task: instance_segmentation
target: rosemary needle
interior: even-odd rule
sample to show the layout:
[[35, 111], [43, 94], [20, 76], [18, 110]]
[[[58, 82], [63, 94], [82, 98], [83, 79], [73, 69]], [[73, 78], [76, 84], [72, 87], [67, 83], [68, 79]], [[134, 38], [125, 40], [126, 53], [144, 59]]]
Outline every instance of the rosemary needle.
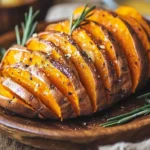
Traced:
[[74, 15], [71, 16], [70, 23], [70, 36], [74, 30], [80, 26], [85, 25], [83, 24], [87, 23], [87, 19], [92, 15], [94, 14], [91, 13], [90, 15], [90, 11], [91, 12], [97, 7], [95, 5], [89, 8], [88, 9], [88, 5], [87, 3], [84, 7], [84, 8], [81, 14], [78, 18], [74, 20]]
[[26, 23], [23, 36], [22, 41], [22, 43], [20, 44], [24, 45], [28, 37], [28, 34], [31, 22], [33, 9], [31, 6], [29, 9], [29, 13], [28, 18], [26, 22]]
[[6, 49], [0, 47], [0, 61], [1, 61], [6, 51]]
[[17, 26], [15, 26], [16, 37], [17, 43], [19, 46], [21, 43], [19, 31], [19, 27]]
[[[117, 125], [123, 124], [132, 120], [133, 119], [134, 119], [139, 116], [143, 115], [147, 115], [150, 114], [150, 104], [146, 104], [146, 105], [131, 111], [122, 115], [116, 116], [117, 117], [113, 117], [109, 119], [108, 119], [106, 123], [100, 124], [100, 126], [105, 127], [109, 127]], [[139, 98], [147, 98], [148, 95], [149, 97], [149, 93], [147, 93], [138, 97]]]
[[34, 13], [33, 14], [33, 9], [31, 6], [29, 9], [29, 13], [25, 13], [25, 20], [24, 24], [22, 21], [21, 25], [23, 32], [23, 34], [22, 39], [21, 39], [19, 31], [19, 29], [18, 25], [16, 25], [15, 30], [16, 34], [17, 44], [21, 45], [25, 45], [26, 41], [31, 37], [35, 30], [38, 23], [39, 22], [34, 22], [35, 17], [39, 14], [39, 10]]

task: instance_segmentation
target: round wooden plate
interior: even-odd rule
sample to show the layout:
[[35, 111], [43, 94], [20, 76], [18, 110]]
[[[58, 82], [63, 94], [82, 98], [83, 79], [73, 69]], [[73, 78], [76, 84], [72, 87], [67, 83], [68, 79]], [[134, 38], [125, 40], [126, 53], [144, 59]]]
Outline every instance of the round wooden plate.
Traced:
[[[144, 100], [139, 100], [135, 97], [140, 94], [149, 90], [150, 89], [147, 85], [144, 90], [137, 93], [137, 94], [125, 99], [106, 110], [90, 116], [64, 121], [63, 122], [51, 120], [44, 121], [42, 120], [32, 120], [15, 115], [13, 115], [6, 110], [0, 109], [0, 130], [11, 138], [15, 139], [22, 143], [35, 147], [43, 149], [62, 150], [71, 150], [96, 149], [100, 145], [110, 144], [121, 141], [136, 142], [144, 139], [150, 137], [150, 116], [146, 116], [138, 118], [126, 124], [118, 126], [106, 128], [100, 127], [100, 124], [106, 121], [106, 119], [129, 111], [133, 109], [141, 106], [144, 104]], [[15, 40], [15, 35], [13, 31], [0, 37], [0, 47], [9, 47]], [[46, 25], [45, 23], [41, 23], [38, 28], [38, 31], [42, 31]]]

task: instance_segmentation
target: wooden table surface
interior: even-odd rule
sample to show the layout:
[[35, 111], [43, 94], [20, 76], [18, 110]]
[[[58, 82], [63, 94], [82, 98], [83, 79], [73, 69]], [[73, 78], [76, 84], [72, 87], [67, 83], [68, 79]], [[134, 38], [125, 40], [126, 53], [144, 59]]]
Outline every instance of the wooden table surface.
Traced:
[[18, 142], [7, 137], [2, 134], [0, 134], [0, 144], [1, 142], [0, 146], [0, 150], [38, 150], [38, 149], [25, 145]]

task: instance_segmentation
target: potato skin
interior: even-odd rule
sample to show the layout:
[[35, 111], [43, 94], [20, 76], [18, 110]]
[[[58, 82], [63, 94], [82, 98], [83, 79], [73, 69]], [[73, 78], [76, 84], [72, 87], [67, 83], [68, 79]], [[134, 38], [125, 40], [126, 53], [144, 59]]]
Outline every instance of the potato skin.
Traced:
[[25, 105], [20, 103], [16, 101], [13, 101], [12, 99], [5, 97], [4, 97], [0, 95], [0, 106], [16, 114], [29, 118], [38, 118], [38, 112], [30, 108], [25, 106]]
[[39, 114], [38, 113], [37, 111], [33, 109], [30, 105], [28, 105], [23, 101], [22, 100], [22, 99], [17, 96], [9, 91], [9, 90], [2, 85], [2, 81], [5, 80], [1, 78], [0, 81], [1, 79], [0, 88], [0, 106], [14, 113], [25, 117], [32, 118], [39, 118], [37, 117], [43, 118], [43, 116]]
[[45, 118], [56, 119], [55, 115], [38, 99], [26, 89], [22, 86], [15, 82], [11, 79], [9, 78], [7, 78], [2, 82], [3, 86], [7, 87], [8, 89], [17, 95], [29, 105]]

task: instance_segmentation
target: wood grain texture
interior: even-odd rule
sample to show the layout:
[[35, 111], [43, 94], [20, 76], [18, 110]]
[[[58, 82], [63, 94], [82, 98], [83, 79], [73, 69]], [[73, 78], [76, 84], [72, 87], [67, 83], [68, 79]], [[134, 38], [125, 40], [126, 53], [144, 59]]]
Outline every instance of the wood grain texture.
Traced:
[[[35, 147], [42, 149], [63, 150], [81, 150], [88, 149], [86, 150], [95, 149], [99, 145], [113, 144], [113, 143], [121, 141], [135, 142], [143, 140], [150, 137], [150, 116], [146, 116], [138, 118], [126, 124], [114, 127], [104, 128], [100, 127], [100, 123], [106, 122], [106, 119], [129, 111], [133, 109], [141, 106], [144, 104], [144, 100], [140, 100], [136, 99], [137, 95], [150, 90], [150, 87], [147, 86], [141, 91], [136, 94], [129, 97], [116, 104], [110, 108], [104, 111], [97, 113], [92, 116], [86, 117], [82, 117], [61, 122], [52, 120], [32, 120], [15, 115], [7, 111], [0, 108], [0, 131], [9, 137], [17, 140], [22, 143]], [[4, 39], [0, 38], [0, 45], [7, 47], [13, 43], [15, 38], [14, 33], [7, 34], [2, 37]], [[42, 24], [41, 30], [45, 28], [45, 24]]]

